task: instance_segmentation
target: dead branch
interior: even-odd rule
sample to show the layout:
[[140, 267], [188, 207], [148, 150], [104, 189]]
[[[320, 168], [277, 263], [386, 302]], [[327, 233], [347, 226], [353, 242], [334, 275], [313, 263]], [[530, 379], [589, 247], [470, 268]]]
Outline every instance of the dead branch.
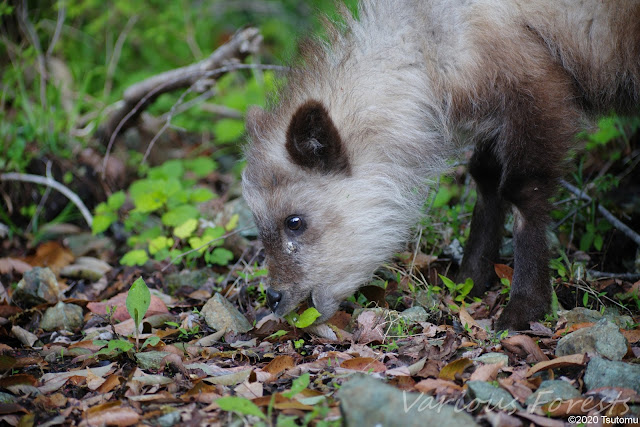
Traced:
[[90, 228], [92, 226], [93, 218], [90, 212], [79, 197], [67, 187], [60, 183], [50, 176], [45, 177], [37, 175], [18, 173], [5, 173], [0, 175], [0, 181], [14, 181], [29, 182], [44, 185], [52, 188], [58, 191], [68, 198], [79, 210]]
[[[622, 232], [639, 246], [640, 246], [640, 235], [633, 230], [617, 218], [609, 211], [597, 202], [597, 209], [612, 225]], [[582, 200], [589, 202], [592, 202], [593, 199], [582, 190], [572, 185], [564, 180], [561, 180], [561, 185], [566, 189]]]
[[588, 270], [587, 272], [592, 278], [597, 279], [618, 279], [630, 281], [635, 281], [640, 279], [640, 273], [619, 273], [605, 272], [594, 270]]
[[223, 70], [211, 77], [216, 78], [225, 73], [223, 65], [238, 64], [249, 54], [256, 53], [262, 40], [261, 36], [256, 28], [247, 28], [237, 32], [229, 41], [214, 51], [208, 58], [190, 65], [162, 73], [135, 84], [125, 90], [121, 106], [110, 114], [100, 130], [102, 140], [108, 143], [107, 151], [109, 151], [117, 134], [131, 126], [142, 112], [158, 97], [164, 93], [191, 86], [211, 70], [219, 69]]

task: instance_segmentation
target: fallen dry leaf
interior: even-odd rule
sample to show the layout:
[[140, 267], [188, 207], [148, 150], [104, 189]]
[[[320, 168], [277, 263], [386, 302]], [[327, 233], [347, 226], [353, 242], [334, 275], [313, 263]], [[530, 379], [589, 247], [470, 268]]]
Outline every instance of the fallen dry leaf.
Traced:
[[581, 354], [574, 354], [572, 355], [563, 356], [552, 360], [544, 361], [538, 363], [530, 368], [527, 372], [527, 378], [538, 372], [542, 370], [560, 368], [572, 366], [585, 366], [585, 355]]
[[640, 341], [640, 329], [633, 329], [629, 330], [622, 330], [620, 331], [625, 337], [630, 344], [634, 344]]
[[66, 249], [56, 241], [47, 241], [38, 246], [35, 255], [27, 257], [23, 260], [34, 267], [48, 267], [57, 275], [62, 268], [70, 264], [74, 259], [74, 257], [70, 250]]
[[556, 331], [553, 336], [555, 338], [560, 338], [570, 333], [578, 330], [584, 328], [593, 326], [595, 324], [592, 322], [581, 322], [583, 323], [578, 323], [574, 324], [569, 327], [563, 328]]
[[[113, 297], [105, 302], [91, 302], [87, 304], [87, 308], [92, 312], [99, 315], [107, 316], [107, 309], [115, 306], [115, 310], [112, 314], [113, 319], [119, 321], [124, 321], [131, 318], [126, 307], [127, 292], [123, 292]], [[155, 295], [151, 295], [149, 307], [145, 315], [146, 318], [163, 313], [168, 313], [168, 308], [160, 298]]]
[[511, 282], [513, 279], [513, 268], [507, 265], [503, 264], [494, 264], [494, 270], [497, 276], [501, 279], [505, 278], [509, 280]]
[[287, 355], [280, 355], [275, 358], [264, 367], [262, 370], [271, 374], [275, 377], [280, 373], [295, 366], [295, 363], [292, 357]]
[[358, 328], [353, 335], [359, 344], [368, 344], [374, 342], [380, 343], [384, 342], [385, 336], [383, 325], [385, 321], [383, 317], [378, 315], [372, 311], [364, 311], [357, 317]]
[[486, 340], [488, 337], [487, 331], [482, 328], [471, 316], [464, 307], [461, 307], [459, 311], [459, 317], [460, 321], [463, 326], [467, 326], [471, 331], [472, 337], [481, 340]]
[[9, 274], [14, 272], [19, 274], [23, 274], [27, 271], [32, 270], [33, 266], [19, 259], [6, 257], [4, 258], [0, 258], [0, 274]]
[[113, 374], [108, 376], [102, 384], [98, 387], [97, 391], [100, 393], [107, 393], [111, 391], [125, 382], [125, 378], [119, 375]]
[[121, 401], [115, 401], [95, 406], [86, 411], [85, 415], [86, 417], [80, 425], [81, 426], [107, 425], [124, 426], [129, 426], [138, 423], [141, 417], [133, 408], [124, 406], [123, 407]]
[[500, 370], [503, 366], [502, 362], [499, 363], [482, 365], [477, 367], [473, 373], [471, 374], [470, 381], [479, 381], [490, 382], [495, 380]]
[[386, 366], [381, 362], [375, 359], [368, 357], [357, 357], [355, 358], [343, 361], [340, 365], [341, 368], [347, 369], [366, 372], [386, 372]]
[[438, 395], [442, 394], [449, 395], [456, 392], [462, 392], [463, 388], [451, 381], [439, 378], [435, 379], [434, 378], [431, 378], [420, 381], [415, 386], [415, 390], [428, 394], [434, 394]]
[[516, 335], [507, 338], [501, 341], [501, 344], [509, 351], [527, 359], [530, 357], [536, 362], [546, 361], [549, 360], [539, 347], [537, 343], [528, 335]]
[[466, 358], [461, 358], [450, 363], [443, 367], [439, 374], [439, 378], [446, 380], [453, 381], [457, 379], [460, 379], [465, 370], [474, 364], [470, 359]]

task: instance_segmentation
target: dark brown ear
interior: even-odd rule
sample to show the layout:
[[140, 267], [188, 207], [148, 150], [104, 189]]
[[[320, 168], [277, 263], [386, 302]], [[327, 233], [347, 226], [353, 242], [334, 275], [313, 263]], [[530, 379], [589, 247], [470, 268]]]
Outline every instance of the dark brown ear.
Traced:
[[339, 172], [350, 173], [349, 162], [339, 133], [323, 104], [314, 100], [309, 100], [297, 109], [291, 120], [286, 137], [286, 148], [293, 162], [302, 167], [319, 171], [325, 173]]

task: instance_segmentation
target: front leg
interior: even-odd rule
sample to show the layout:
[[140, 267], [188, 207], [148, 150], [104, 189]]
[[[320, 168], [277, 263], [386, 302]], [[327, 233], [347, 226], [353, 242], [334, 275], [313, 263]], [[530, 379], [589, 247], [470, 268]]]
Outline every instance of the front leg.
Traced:
[[478, 195], [472, 218], [470, 234], [465, 246], [464, 256], [457, 277], [458, 282], [461, 283], [468, 278], [472, 278], [475, 284], [469, 296], [480, 297], [497, 279], [493, 264], [498, 261], [500, 247], [505, 216], [505, 202], [499, 194], [498, 189], [502, 172], [502, 168], [493, 152], [493, 145], [490, 141], [476, 147], [470, 162], [469, 170], [476, 183]]

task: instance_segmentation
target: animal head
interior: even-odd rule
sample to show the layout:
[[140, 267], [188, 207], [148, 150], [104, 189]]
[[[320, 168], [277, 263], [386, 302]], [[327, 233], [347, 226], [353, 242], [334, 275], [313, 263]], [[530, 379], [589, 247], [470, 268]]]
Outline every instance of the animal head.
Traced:
[[269, 275], [268, 304], [277, 315], [285, 315], [306, 300], [322, 314], [318, 322], [324, 321], [333, 315], [342, 300], [353, 294], [394, 251], [405, 240], [409, 222], [399, 205], [405, 204], [405, 198], [398, 197], [400, 190], [390, 171], [360, 160], [367, 140], [362, 134], [340, 129], [326, 105], [314, 99], [307, 99], [288, 108], [282, 107], [271, 113], [255, 107], [248, 113], [247, 126], [251, 143], [246, 153], [247, 165], [243, 175], [243, 193], [253, 213], [265, 251]]

